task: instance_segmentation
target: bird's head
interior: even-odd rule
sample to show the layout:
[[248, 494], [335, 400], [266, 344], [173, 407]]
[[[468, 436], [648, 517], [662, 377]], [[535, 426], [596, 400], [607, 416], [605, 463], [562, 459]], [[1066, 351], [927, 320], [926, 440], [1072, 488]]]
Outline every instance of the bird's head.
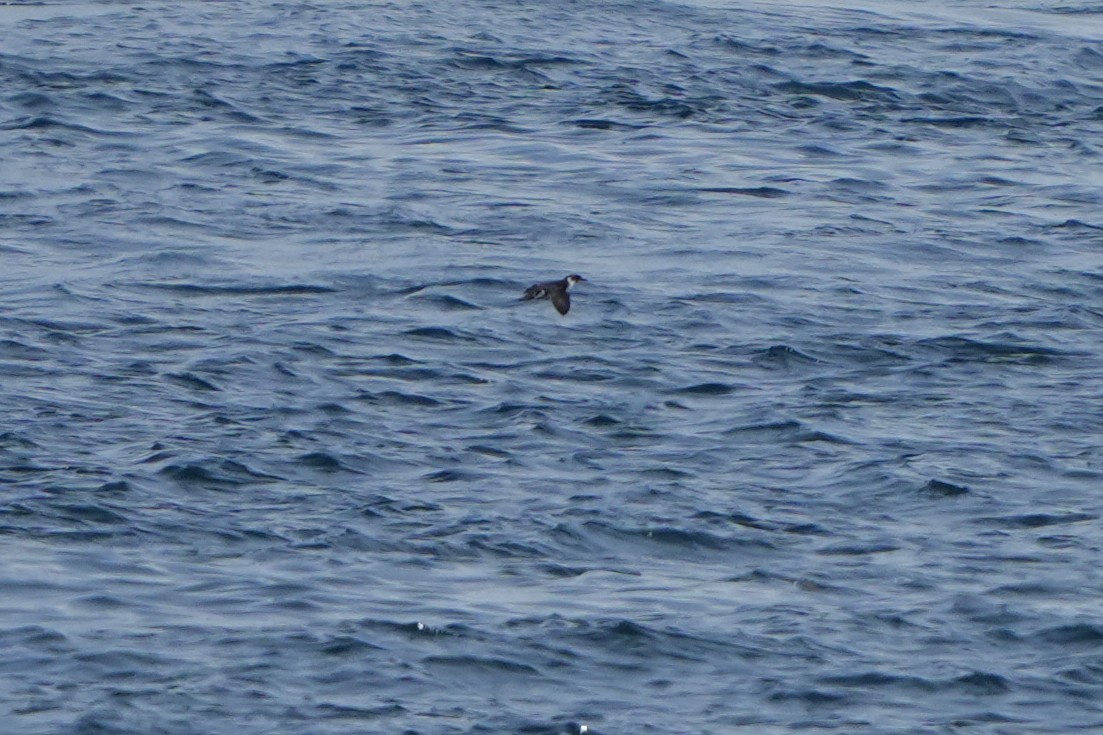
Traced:
[[585, 281], [586, 279], [580, 275], [576, 274], [572, 274], [568, 276], [567, 275], [566, 279], [568, 286], [572, 286], [577, 283], [581, 281]]

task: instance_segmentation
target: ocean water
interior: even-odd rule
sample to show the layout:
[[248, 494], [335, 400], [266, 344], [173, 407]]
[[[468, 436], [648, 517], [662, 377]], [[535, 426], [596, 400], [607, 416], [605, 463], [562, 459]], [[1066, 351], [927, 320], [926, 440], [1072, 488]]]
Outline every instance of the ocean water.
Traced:
[[[240, 2], [52, 2], [0, 5], [0, 733], [40, 735], [338, 735], [366, 733], [993, 734], [1099, 732], [1103, 724], [1103, 5], [1082, 0], [882, 2], [503, 0]], [[583, 273], [568, 316], [518, 296], [531, 282]]]

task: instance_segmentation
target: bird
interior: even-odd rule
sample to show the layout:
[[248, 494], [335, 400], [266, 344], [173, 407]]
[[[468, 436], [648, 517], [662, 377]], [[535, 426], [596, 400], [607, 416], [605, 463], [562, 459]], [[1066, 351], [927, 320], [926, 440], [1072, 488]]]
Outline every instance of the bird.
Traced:
[[569, 288], [575, 284], [586, 279], [576, 274], [571, 274], [558, 281], [552, 281], [534, 284], [526, 289], [521, 300], [527, 300], [548, 298], [561, 315], [567, 314], [570, 308], [570, 298], [568, 292]]

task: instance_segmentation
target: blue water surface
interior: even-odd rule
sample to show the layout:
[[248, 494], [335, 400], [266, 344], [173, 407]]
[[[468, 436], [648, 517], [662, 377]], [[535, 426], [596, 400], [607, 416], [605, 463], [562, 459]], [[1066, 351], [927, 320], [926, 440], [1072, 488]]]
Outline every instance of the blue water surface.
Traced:
[[[0, 732], [39, 735], [455, 734], [994, 734], [1099, 732], [1103, 727], [1103, 265], [1103, 6], [1082, 0], [881, 2], [423, 0], [419, 2], [153, 2], [0, 3]], [[531, 282], [583, 273], [568, 316], [518, 297]]]

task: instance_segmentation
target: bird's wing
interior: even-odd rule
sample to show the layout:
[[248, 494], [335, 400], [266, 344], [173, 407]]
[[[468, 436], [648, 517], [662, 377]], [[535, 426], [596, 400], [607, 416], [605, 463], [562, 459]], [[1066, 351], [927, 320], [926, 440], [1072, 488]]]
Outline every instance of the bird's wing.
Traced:
[[540, 298], [545, 295], [544, 290], [545, 290], [542, 284], [535, 284], [526, 289], [521, 300], [530, 300], [536, 298]]
[[563, 290], [557, 290], [552, 292], [550, 297], [553, 304], [557, 310], [561, 315], [567, 314], [570, 308], [570, 299], [567, 292], [564, 288]]

